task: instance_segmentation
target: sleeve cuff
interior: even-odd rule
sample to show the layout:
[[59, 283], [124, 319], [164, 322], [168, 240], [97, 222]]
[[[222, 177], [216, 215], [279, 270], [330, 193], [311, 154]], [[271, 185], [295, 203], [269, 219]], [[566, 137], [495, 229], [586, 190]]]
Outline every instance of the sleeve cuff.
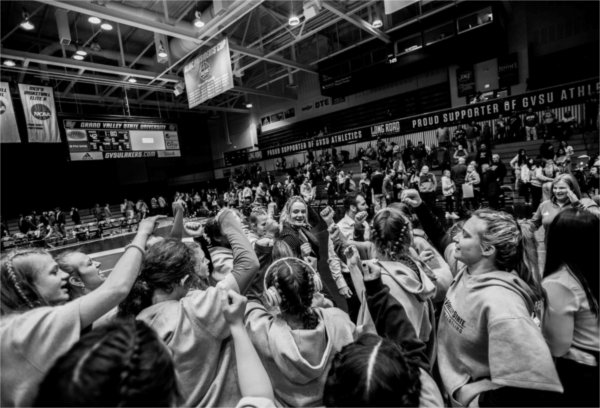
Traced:
[[385, 286], [382, 281], [381, 277], [377, 279], [370, 281], [364, 281], [366, 292], [370, 294], [376, 293], [383, 289]]

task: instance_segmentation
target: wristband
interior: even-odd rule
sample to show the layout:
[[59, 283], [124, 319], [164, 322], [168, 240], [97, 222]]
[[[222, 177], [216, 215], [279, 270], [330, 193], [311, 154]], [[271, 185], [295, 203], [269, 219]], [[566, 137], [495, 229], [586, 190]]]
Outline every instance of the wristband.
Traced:
[[145, 250], [140, 246], [136, 244], [132, 243], [125, 247], [125, 251], [126, 251], [131, 248], [134, 248], [138, 250], [143, 255], [141, 256], [145, 256]]

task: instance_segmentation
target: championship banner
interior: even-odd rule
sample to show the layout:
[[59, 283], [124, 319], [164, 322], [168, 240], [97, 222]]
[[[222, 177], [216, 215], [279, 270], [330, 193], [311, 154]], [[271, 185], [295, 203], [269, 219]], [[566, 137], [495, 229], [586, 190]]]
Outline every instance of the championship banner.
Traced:
[[60, 138], [52, 87], [48, 87], [22, 84], [18, 84], [28, 132], [28, 139], [30, 143], [60, 143]]
[[0, 143], [20, 143], [21, 141], [19, 136], [15, 114], [8, 82], [0, 82]]
[[184, 67], [184, 76], [189, 106], [190, 109], [234, 87], [230, 53], [227, 39], [224, 39], [216, 45], [204, 53], [194, 59]]

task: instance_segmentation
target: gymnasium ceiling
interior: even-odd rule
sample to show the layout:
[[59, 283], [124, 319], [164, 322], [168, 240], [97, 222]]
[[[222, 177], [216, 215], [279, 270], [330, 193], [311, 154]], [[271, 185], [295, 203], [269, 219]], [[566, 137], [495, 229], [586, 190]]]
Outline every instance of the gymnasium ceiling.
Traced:
[[[195, 108], [199, 111], [247, 112], [244, 101], [253, 97], [287, 100], [296, 98], [298, 71], [318, 76], [318, 64], [369, 41], [390, 45], [398, 30], [423, 18], [456, 6], [461, 0], [395, 0], [406, 5], [397, 12], [385, 16], [383, 0], [287, 0], [275, 1], [253, 0], [208, 1], [154, 0], [141, 1], [121, 0], [70, 1], [64, 0], [7, 1], [1, 2], [1, 74], [3, 81], [43, 84], [53, 86], [57, 102], [111, 106], [117, 106], [127, 103], [139, 106], [188, 111], [186, 94], [175, 95], [173, 91], [176, 84], [183, 81], [183, 67], [191, 59], [225, 37], [229, 38], [235, 84], [235, 88]], [[166, 36], [168, 60], [159, 64], [157, 60], [156, 33]], [[110, 32], [87, 20], [92, 15], [113, 26]], [[28, 31], [20, 27], [25, 12], [35, 28]], [[300, 16], [300, 24], [291, 27], [287, 21], [292, 14]], [[72, 58], [79, 48], [88, 53], [81, 62]], [[380, 28], [373, 28], [371, 23], [379, 15], [384, 25]], [[205, 23], [202, 28], [195, 27], [193, 23], [197, 16]], [[11, 67], [4, 65], [8, 58], [17, 64]], [[70, 42], [61, 39], [70, 36]]]

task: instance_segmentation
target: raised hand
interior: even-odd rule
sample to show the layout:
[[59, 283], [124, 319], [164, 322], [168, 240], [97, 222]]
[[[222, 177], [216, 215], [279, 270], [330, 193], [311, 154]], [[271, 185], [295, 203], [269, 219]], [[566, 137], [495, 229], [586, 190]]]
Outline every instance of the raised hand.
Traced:
[[422, 202], [422, 200], [417, 190], [413, 189], [407, 189], [402, 192], [401, 197], [401, 202], [402, 202], [414, 208], [418, 207]]
[[367, 260], [363, 261], [363, 281], [371, 281], [379, 279], [381, 276], [381, 267], [377, 264], [377, 260], [376, 259], [372, 260]]
[[160, 220], [166, 218], [166, 216], [162, 215], [159, 215], [155, 216], [146, 218], [141, 221], [140, 222], [138, 228], [138, 234], [140, 234], [151, 235]]
[[223, 314], [226, 321], [231, 325], [243, 325], [243, 320], [246, 306], [247, 298], [232, 290], [227, 290], [220, 288], [219, 291], [221, 298]]

